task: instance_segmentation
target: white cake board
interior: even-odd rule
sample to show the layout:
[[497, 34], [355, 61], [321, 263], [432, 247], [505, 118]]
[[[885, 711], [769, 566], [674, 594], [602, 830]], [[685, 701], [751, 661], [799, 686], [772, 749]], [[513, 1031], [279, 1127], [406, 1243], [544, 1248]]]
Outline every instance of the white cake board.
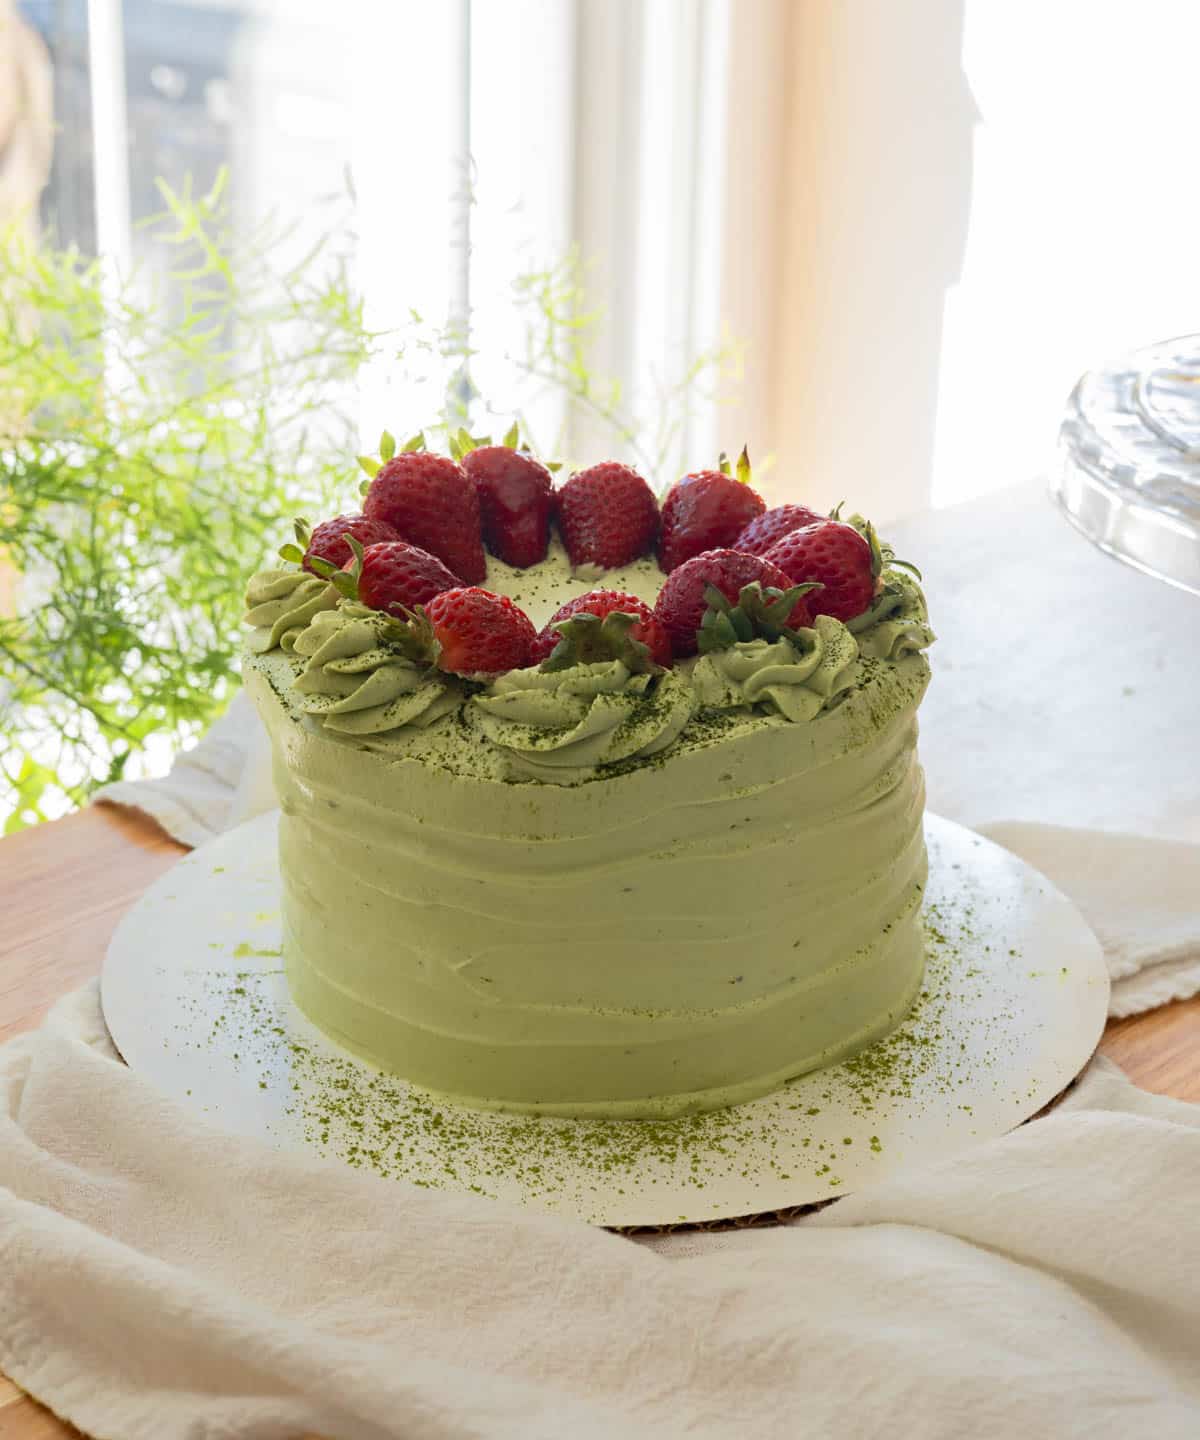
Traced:
[[858, 1059], [794, 1081], [772, 1095], [726, 1111], [672, 1122], [572, 1121], [466, 1110], [373, 1069], [330, 1043], [292, 1006], [282, 971], [275, 813], [245, 824], [188, 856], [155, 884], [121, 922], [109, 949], [102, 979], [102, 1007], [113, 1039], [129, 1065], [162, 1091], [233, 1131], [417, 1184], [470, 1192], [608, 1226], [645, 1226], [724, 1219], [825, 1201], [1004, 1133], [1034, 1114], [1068, 1086], [1092, 1055], [1105, 1023], [1110, 985], [1099, 944], [1074, 906], [1043, 877], [1007, 851], [954, 824], [929, 815], [928, 968], [923, 998], [900, 1031]]

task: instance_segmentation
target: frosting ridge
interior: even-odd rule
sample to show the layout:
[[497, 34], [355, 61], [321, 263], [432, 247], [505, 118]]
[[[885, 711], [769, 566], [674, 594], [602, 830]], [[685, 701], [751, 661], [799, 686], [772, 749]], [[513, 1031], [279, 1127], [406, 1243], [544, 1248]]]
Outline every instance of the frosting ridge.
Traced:
[[674, 742], [690, 719], [694, 708], [692, 689], [680, 671], [669, 671], [659, 676], [631, 673], [622, 661], [577, 665], [557, 673], [528, 668], [498, 677], [484, 694], [474, 696], [468, 707], [469, 722], [505, 754], [516, 775], [572, 783], [592, 776], [598, 766], [659, 754]]
[[294, 652], [308, 662], [293, 683], [299, 708], [327, 729], [347, 735], [382, 734], [408, 726], [426, 727], [459, 706], [462, 696], [458, 684], [432, 668], [417, 665], [388, 643], [386, 618], [364, 606], [343, 600], [336, 609], [319, 611], [293, 641]]
[[738, 643], [726, 649], [709, 652], [698, 661], [692, 673], [692, 683], [699, 705], [717, 710], [759, 706], [794, 723], [811, 720], [854, 686], [859, 647], [854, 637], [841, 622], [827, 616], [817, 616], [811, 629], [795, 630], [792, 637], [770, 641], [759, 639]]
[[272, 569], [256, 573], [248, 583], [245, 595], [246, 611], [244, 623], [252, 628], [247, 640], [248, 649], [261, 654], [278, 647], [288, 651], [294, 648], [295, 639], [317, 613], [332, 609], [338, 602], [338, 592], [327, 582], [301, 569]]
[[919, 584], [908, 575], [895, 569], [888, 569], [882, 589], [870, 609], [848, 622], [848, 628], [857, 635], [860, 652], [869, 658], [894, 661], [927, 648], [936, 638], [929, 625], [925, 599]]

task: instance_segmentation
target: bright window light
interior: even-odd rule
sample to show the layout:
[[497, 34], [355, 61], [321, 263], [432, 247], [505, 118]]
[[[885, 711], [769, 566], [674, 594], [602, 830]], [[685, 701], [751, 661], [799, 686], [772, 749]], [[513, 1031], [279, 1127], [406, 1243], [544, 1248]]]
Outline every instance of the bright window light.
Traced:
[[969, 230], [962, 279], [947, 295], [935, 447], [933, 501], [942, 506], [1022, 481], [1049, 465], [1066, 397], [1079, 373], [1129, 347], [1200, 329], [1200, 288], [1195, 284], [1200, 195], [1180, 160], [1190, 152], [1184, 117], [1200, 45], [1200, 7], [1168, 0], [1054, 0], [967, 1], [963, 65], [982, 118], [976, 132]]

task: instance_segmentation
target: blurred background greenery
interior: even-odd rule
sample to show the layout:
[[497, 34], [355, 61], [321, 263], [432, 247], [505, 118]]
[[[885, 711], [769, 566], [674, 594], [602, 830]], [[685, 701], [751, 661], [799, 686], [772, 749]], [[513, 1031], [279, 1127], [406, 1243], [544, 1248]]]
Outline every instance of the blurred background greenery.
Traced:
[[236, 260], [231, 256], [220, 185], [201, 198], [163, 188], [164, 210], [150, 228], [169, 255], [170, 300], [131, 282], [114, 289], [100, 263], [8, 229], [0, 254], [0, 558], [17, 578], [0, 625], [0, 817], [8, 831], [81, 801], [96, 784], [120, 777], [153, 740], [171, 749], [201, 732], [224, 707], [237, 683], [236, 648], [242, 583], [287, 515], [300, 505], [320, 511], [334, 494], [355, 438], [337, 398], [382, 339], [369, 333], [336, 256], [311, 254], [282, 271], [274, 267], [275, 238], [262, 231]]
[[[61, 813], [107, 781], [157, 770], [221, 714], [237, 686], [243, 587], [249, 574], [286, 538], [296, 513], [320, 516], [358, 508], [356, 384], [367, 365], [404, 376], [406, 394], [422, 394], [423, 413], [396, 417], [397, 431], [501, 424], [471, 381], [471, 352], [465, 337], [411, 313], [403, 329], [371, 330], [347, 260], [354, 243], [352, 196], [333, 206], [324, 235], [297, 258], [289, 223], [266, 222], [241, 238], [229, 224], [223, 171], [206, 195], [160, 183], [163, 211], [147, 221], [145, 243], [158, 255], [151, 280], [139, 272], [118, 284], [101, 263], [10, 226], [0, 240], [0, 559], [10, 581], [0, 613], [0, 823], [7, 832]], [[585, 410], [652, 474], [659, 474], [692, 399], [736, 364], [731, 346], [700, 355], [660, 389], [651, 413], [638, 416], [625, 405], [620, 385], [594, 374], [587, 356], [602, 316], [589, 306], [576, 259], [568, 257], [552, 267], [515, 277], [510, 304], [523, 318], [521, 351], [509, 358], [537, 396], [553, 390]], [[535, 434], [531, 415], [518, 413], [527, 439], [545, 453], [557, 452], [562, 436]]]

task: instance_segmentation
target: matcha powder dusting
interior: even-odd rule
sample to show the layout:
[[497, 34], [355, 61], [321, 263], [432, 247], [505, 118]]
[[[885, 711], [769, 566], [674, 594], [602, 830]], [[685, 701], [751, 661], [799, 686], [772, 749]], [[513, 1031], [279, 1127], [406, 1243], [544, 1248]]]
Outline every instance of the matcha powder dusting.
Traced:
[[846, 1062], [799, 1079], [748, 1105], [672, 1120], [586, 1121], [468, 1110], [371, 1069], [292, 1027], [275, 952], [244, 945], [231, 952], [261, 966], [212, 973], [176, 1029], [184, 1046], [215, 1050], [248, 1073], [267, 1113], [267, 1129], [297, 1136], [328, 1156], [383, 1177], [514, 1201], [594, 1219], [612, 1212], [614, 1195], [632, 1216], [640, 1196], [661, 1220], [665, 1193], [680, 1198], [676, 1224], [714, 1213], [748, 1214], [785, 1204], [789, 1182], [834, 1199], [842, 1190], [847, 1165], [856, 1177], [877, 1177], [904, 1159], [905, 1126], [935, 1096], [940, 1111], [951, 1110], [970, 1134], [972, 1099], [1003, 1049], [1016, 1017], [982, 1005], [987, 965], [1021, 966], [1007, 944], [993, 955], [982, 937], [990, 929], [977, 918], [972, 902], [926, 904], [927, 969], [924, 984], [910, 1015], [892, 1035]]

